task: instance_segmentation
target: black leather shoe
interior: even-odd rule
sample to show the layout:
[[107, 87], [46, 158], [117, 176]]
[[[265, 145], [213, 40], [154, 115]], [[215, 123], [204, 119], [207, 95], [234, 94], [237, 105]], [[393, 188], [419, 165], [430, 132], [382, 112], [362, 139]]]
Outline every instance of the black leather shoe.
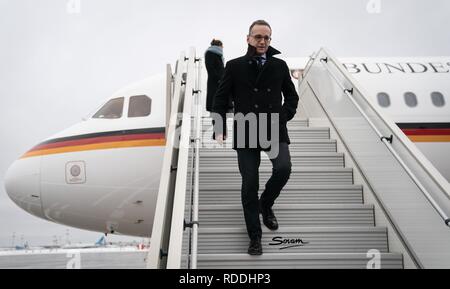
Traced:
[[273, 208], [268, 208], [263, 206], [261, 202], [260, 203], [260, 211], [262, 215], [264, 225], [271, 230], [277, 230], [279, 226], [276, 218], [272, 209]]
[[262, 249], [261, 240], [259, 239], [251, 239], [250, 242], [248, 250], [248, 254], [251, 255], [262, 255], [263, 253]]

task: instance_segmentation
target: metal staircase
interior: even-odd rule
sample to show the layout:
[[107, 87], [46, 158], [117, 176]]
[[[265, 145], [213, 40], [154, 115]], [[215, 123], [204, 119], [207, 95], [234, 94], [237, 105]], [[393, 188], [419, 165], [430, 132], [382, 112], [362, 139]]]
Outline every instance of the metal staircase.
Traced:
[[[310, 127], [307, 120], [297, 119], [289, 123], [288, 127], [291, 140], [292, 173], [289, 181], [277, 200], [274, 210], [280, 224], [279, 230], [271, 231], [264, 227], [262, 240], [264, 255], [255, 257], [247, 255], [248, 240], [240, 198], [240, 176], [237, 166], [236, 152], [230, 149], [210, 148], [212, 132], [211, 118], [203, 117], [203, 136], [204, 148], [200, 149], [199, 231], [198, 242], [198, 268], [366, 268], [373, 256], [366, 254], [372, 250], [380, 252], [381, 268], [402, 268], [402, 254], [389, 253], [386, 227], [375, 227], [374, 209], [373, 205], [363, 203], [362, 186], [353, 184], [353, 170], [345, 167], [345, 154], [337, 152], [336, 141], [331, 139], [329, 127]], [[260, 188], [264, 188], [265, 183], [271, 174], [271, 164], [265, 153], [261, 152], [262, 159], [260, 169]], [[188, 233], [186, 233], [183, 254], [188, 255]], [[182, 267], [187, 268], [187, 261]]]
[[[168, 106], [167, 140], [147, 264], [148, 268], [335, 268], [450, 268], [450, 218], [450, 188], [445, 180], [393, 123], [374, 108], [363, 90], [328, 51], [322, 49], [313, 56], [304, 71], [298, 86], [301, 105], [296, 117], [288, 124], [292, 169], [290, 179], [275, 203], [274, 210], [280, 225], [278, 231], [270, 231], [262, 225], [263, 233], [262, 242], [264, 254], [258, 257], [246, 254], [249, 241], [245, 227], [240, 195], [241, 179], [238, 169], [236, 152], [231, 149], [231, 118], [228, 125], [230, 138], [221, 147], [212, 138], [211, 118], [202, 108], [203, 79], [201, 58], [196, 58], [195, 50], [191, 49], [188, 55], [181, 54], [173, 74], [168, 70]], [[260, 171], [260, 189], [264, 186], [271, 173], [271, 163], [262, 151]]]

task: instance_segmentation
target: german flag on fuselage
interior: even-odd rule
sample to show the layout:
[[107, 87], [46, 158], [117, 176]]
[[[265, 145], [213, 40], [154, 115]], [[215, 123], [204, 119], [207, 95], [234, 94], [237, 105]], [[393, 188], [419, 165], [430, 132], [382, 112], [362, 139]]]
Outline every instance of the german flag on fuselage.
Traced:
[[158, 128], [152, 128], [125, 130], [106, 132], [102, 132], [66, 137], [48, 140], [35, 146], [20, 158], [25, 158], [45, 155], [84, 151], [132, 147], [157, 146], [165, 146], [166, 141], [165, 136], [165, 127], [160, 127]]

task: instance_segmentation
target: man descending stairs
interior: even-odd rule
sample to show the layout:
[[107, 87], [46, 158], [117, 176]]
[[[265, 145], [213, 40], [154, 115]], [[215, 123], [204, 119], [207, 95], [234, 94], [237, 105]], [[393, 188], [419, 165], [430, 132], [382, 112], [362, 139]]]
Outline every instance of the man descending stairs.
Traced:
[[[345, 155], [337, 152], [337, 140], [331, 140], [329, 127], [309, 127], [307, 120], [295, 119], [288, 123], [289, 134], [292, 142], [290, 146], [292, 166], [290, 179], [278, 198], [273, 208], [279, 224], [279, 230], [272, 231], [263, 226], [262, 244], [264, 254], [260, 256], [251, 256], [247, 254], [248, 240], [240, 197], [241, 189], [241, 177], [238, 170], [236, 152], [231, 149], [230, 138], [224, 145], [228, 148], [220, 147], [211, 137], [212, 131], [211, 118], [204, 117], [202, 121], [203, 132], [202, 147], [200, 151], [200, 177], [198, 255], [198, 268], [245, 268], [249, 269], [264, 268], [403, 268], [403, 255], [389, 252], [387, 228], [375, 226], [374, 207], [370, 204], [364, 204], [362, 186], [353, 183], [353, 170], [345, 167]], [[271, 175], [270, 161], [265, 154], [261, 154], [260, 179], [261, 188]], [[189, 230], [185, 230], [183, 247], [185, 267], [189, 250]]]

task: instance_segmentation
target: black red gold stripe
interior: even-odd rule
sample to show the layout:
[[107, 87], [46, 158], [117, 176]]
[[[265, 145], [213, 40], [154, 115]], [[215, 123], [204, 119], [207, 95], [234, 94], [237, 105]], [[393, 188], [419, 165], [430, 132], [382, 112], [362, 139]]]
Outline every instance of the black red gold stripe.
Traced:
[[450, 123], [396, 123], [402, 130], [410, 139], [411, 141], [416, 142], [450, 142]]
[[39, 144], [23, 155], [21, 158], [63, 153], [93, 150], [133, 147], [154, 146], [165, 146], [165, 127], [160, 128], [153, 128], [104, 132], [80, 135], [49, 140]]

